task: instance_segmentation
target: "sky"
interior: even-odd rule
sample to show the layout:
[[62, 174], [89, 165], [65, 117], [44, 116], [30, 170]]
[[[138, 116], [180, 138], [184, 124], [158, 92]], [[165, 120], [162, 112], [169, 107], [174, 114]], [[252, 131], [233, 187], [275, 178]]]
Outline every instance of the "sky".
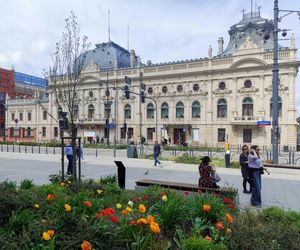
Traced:
[[[252, 0], [105, 0], [0, 0], [0, 68], [10, 69], [14, 67], [15, 71], [43, 77], [43, 69], [48, 69], [52, 62], [51, 55], [54, 51], [55, 43], [60, 40], [65, 24], [65, 18], [69, 17], [71, 10], [77, 15], [81, 30], [81, 35], [86, 35], [93, 48], [96, 43], [108, 42], [108, 10], [110, 10], [110, 36], [112, 41], [127, 49], [127, 26], [129, 26], [129, 48], [135, 50], [136, 54], [141, 56], [142, 62], [150, 60], [154, 63], [173, 61], [206, 57], [209, 44], [213, 49], [213, 55], [217, 55], [217, 43], [218, 37], [223, 37], [225, 49], [229, 39], [228, 31], [230, 27], [242, 19], [242, 9], [250, 12]], [[294, 33], [296, 40], [296, 46], [300, 47], [300, 23], [299, 16], [295, 13], [282, 19], [278, 26], [283, 29], [289, 29], [287, 37]], [[273, 0], [253, 0], [253, 9], [261, 5], [261, 17], [273, 19]], [[300, 0], [279, 0], [279, 9], [286, 10], [300, 10]], [[297, 112], [300, 116], [300, 72], [297, 81]], [[280, 45], [289, 46], [289, 41], [280, 41]], [[299, 52], [297, 59], [300, 60]]]

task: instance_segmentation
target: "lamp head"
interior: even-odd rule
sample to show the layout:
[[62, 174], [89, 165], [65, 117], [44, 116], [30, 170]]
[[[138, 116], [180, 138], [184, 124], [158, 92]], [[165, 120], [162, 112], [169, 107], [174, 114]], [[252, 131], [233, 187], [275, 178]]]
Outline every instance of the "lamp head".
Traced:
[[264, 40], [268, 40], [270, 38], [270, 34], [268, 33], [266, 33], [263, 38]]
[[282, 35], [284, 38], [287, 34], [287, 31], [285, 30], [282, 31]]

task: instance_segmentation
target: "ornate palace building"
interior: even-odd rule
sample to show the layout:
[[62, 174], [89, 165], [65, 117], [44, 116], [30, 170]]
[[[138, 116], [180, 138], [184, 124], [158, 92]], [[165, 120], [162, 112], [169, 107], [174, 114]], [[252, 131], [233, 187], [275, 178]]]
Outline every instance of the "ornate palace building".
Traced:
[[[142, 134], [150, 144], [157, 137], [159, 141], [164, 137], [174, 144], [181, 142], [190, 145], [197, 145], [220, 146], [227, 142], [231, 144], [248, 144], [271, 145], [271, 126], [260, 126], [256, 124], [272, 122], [272, 84], [273, 46], [273, 21], [261, 17], [259, 12], [244, 13], [241, 21], [229, 29], [230, 40], [227, 47], [223, 50], [223, 37], [218, 38], [218, 53], [214, 57], [210, 46], [208, 50], [208, 55], [204, 58], [156, 64], [149, 62], [143, 64], [133, 50], [129, 51], [112, 42], [97, 44], [95, 48], [85, 53], [86, 58], [79, 91], [81, 101], [76, 108], [78, 135], [88, 140], [94, 140], [96, 135], [113, 138], [113, 129], [106, 129], [107, 120], [112, 126], [116, 124], [117, 142], [125, 142], [126, 135], [124, 124], [126, 123], [128, 137], [137, 141]], [[296, 58], [295, 40], [292, 34], [290, 41], [290, 47], [279, 47], [279, 110], [280, 146], [296, 147], [296, 79], [299, 63]], [[54, 103], [54, 97], [50, 91], [48, 100], [34, 102], [25, 100], [21, 105], [14, 100], [8, 100], [7, 127], [15, 127], [14, 118], [22, 112], [25, 118], [17, 124], [25, 131], [35, 129], [35, 140], [44, 141], [59, 140], [57, 108]], [[141, 86], [145, 85], [146, 103], [142, 103], [139, 96], [131, 93], [127, 100], [123, 90], [119, 90], [117, 96], [113, 86], [124, 88], [124, 76], [131, 78], [132, 84], [129, 88], [133, 92], [140, 93]], [[114, 103], [117, 103], [116, 114], [114, 112]], [[271, 38], [264, 40], [266, 34]], [[153, 129], [156, 125], [157, 118], [157, 131]], [[31, 120], [27, 119], [31, 113]]]

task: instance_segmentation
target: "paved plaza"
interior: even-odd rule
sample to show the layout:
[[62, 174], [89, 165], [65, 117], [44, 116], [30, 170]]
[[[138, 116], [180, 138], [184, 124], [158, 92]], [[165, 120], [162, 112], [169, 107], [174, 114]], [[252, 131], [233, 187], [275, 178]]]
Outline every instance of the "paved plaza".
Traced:
[[[126, 158], [123, 154], [115, 158], [109, 155], [107, 151], [100, 150], [98, 156], [88, 154], [85, 158], [86, 163], [83, 164], [82, 171], [84, 178], [99, 178], [102, 176], [117, 174], [117, 168], [114, 163], [114, 160], [122, 161], [126, 167], [126, 189], [135, 189], [135, 181], [143, 178], [160, 180], [184, 182], [189, 183], [198, 183], [198, 169], [197, 165], [176, 163], [169, 161], [163, 161], [163, 168], [154, 167], [152, 160]], [[9, 180], [20, 182], [23, 179], [31, 179], [37, 185], [49, 183], [48, 178], [50, 174], [57, 174], [60, 169], [60, 155], [47, 154], [31, 154], [2, 152], [0, 155], [0, 181]], [[300, 212], [300, 170], [288, 169], [274, 169], [269, 168], [270, 175], [263, 175], [262, 182], [262, 191], [263, 207], [278, 206], [287, 209], [291, 209]], [[242, 179], [240, 169], [220, 168], [216, 169], [222, 178], [220, 186], [228, 186], [238, 188], [239, 194], [240, 207], [243, 208], [250, 205], [250, 195], [242, 193]], [[149, 170], [147, 175], [144, 173]]]

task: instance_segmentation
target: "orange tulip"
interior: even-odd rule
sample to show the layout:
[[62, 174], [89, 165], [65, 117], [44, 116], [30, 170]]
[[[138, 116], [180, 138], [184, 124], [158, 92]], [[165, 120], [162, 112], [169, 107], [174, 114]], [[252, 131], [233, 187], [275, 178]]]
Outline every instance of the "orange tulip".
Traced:
[[92, 246], [90, 242], [85, 240], [85, 242], [84, 240], [82, 244], [81, 245], [81, 249], [84, 250], [92, 250]]

